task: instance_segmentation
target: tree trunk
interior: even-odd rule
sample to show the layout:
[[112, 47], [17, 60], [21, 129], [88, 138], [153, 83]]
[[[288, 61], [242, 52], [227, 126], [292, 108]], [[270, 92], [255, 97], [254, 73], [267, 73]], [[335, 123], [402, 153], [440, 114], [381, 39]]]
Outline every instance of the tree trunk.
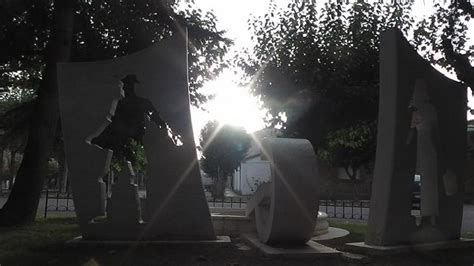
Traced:
[[[4, 178], [8, 173], [6, 170], [5, 148], [0, 148], [0, 182], [6, 182]], [[3, 184], [2, 187], [0, 189], [3, 190]], [[7, 188], [9, 187], [4, 187]]]
[[22, 162], [16, 176], [16, 180], [7, 202], [0, 211], [0, 225], [7, 226], [22, 225], [30, 223], [35, 220], [37, 209], [47, 170], [47, 165], [56, 131], [59, 117], [59, 110], [57, 80], [57, 62], [67, 62], [70, 58], [73, 27], [75, 0], [54, 0], [54, 10], [52, 27], [50, 39], [46, 49], [45, 60], [46, 66], [42, 78], [35, 107], [35, 111], [31, 119], [28, 139]]
[[6, 151], [2, 148], [0, 148], [0, 173], [4, 173], [5, 168], [5, 164], [4, 151]]
[[[445, 57], [447, 61], [454, 69], [456, 73], [457, 78], [468, 86], [472, 89], [474, 88], [474, 68], [471, 64], [469, 57], [469, 53], [462, 54], [457, 52], [454, 48], [452, 42], [450, 35], [454, 33], [454, 24], [450, 23], [444, 30], [445, 34], [442, 38], [442, 44]], [[457, 0], [452, 7], [461, 9], [465, 15], [468, 15], [472, 18], [474, 18], [474, 9], [469, 0]]]
[[66, 192], [67, 188], [68, 173], [68, 169], [67, 162], [65, 156], [64, 149], [61, 149], [58, 156], [58, 162], [59, 166], [57, 178], [58, 188], [61, 192]]
[[10, 173], [9, 180], [9, 186], [12, 186], [14, 182], [14, 178], [16, 174], [16, 153], [18, 152], [11, 150], [10, 151], [10, 156], [9, 175]]
[[[358, 194], [357, 181], [357, 173], [360, 167], [353, 166], [349, 165], [349, 166], [344, 167], [344, 169], [346, 173], [350, 179], [352, 183], [353, 187], [353, 200], [358, 200], [359, 196]], [[350, 168], [352, 171], [352, 172], [348, 169]]]

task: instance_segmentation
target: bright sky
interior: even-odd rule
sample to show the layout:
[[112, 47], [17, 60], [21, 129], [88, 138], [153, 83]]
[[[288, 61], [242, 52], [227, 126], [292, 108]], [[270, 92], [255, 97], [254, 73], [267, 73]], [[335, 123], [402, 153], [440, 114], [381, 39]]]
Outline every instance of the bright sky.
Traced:
[[[256, 97], [250, 94], [248, 88], [237, 86], [239, 82], [232, 69], [227, 69], [214, 80], [206, 84], [201, 92], [208, 95], [215, 94], [215, 98], [203, 106], [206, 111], [193, 107], [192, 110], [193, 126], [195, 133], [196, 144], [198, 141], [200, 131], [209, 120], [216, 120], [234, 125], [242, 126], [250, 133], [261, 129], [265, 126], [263, 120], [266, 113], [260, 100]], [[269, 0], [241, 0], [237, 1], [201, 0], [195, 0], [196, 6], [205, 11], [210, 11], [212, 10], [218, 21], [218, 29], [227, 31], [225, 36], [233, 40], [234, 44], [229, 52], [228, 59], [245, 47], [251, 48], [252, 44], [247, 21], [252, 15], [262, 15], [268, 10]], [[288, 3], [288, 0], [278, 0], [275, 2]]]
[[[250, 133], [258, 130], [264, 127], [263, 119], [266, 114], [262, 104], [257, 97], [252, 96], [248, 92], [248, 88], [238, 86], [238, 80], [232, 69], [227, 69], [213, 81], [206, 83], [201, 92], [208, 95], [215, 94], [215, 98], [204, 105], [206, 112], [193, 107], [192, 112], [196, 143], [198, 143], [198, 139], [200, 131], [209, 120], [216, 120], [230, 124], [242, 126]], [[234, 41], [234, 45], [229, 52], [229, 59], [243, 48], [252, 48], [251, 34], [248, 29], [248, 19], [254, 16], [264, 15], [268, 9], [269, 4], [272, 0], [195, 0], [196, 6], [204, 11], [212, 11], [217, 18], [217, 25], [219, 30], [226, 30], [226, 36]], [[432, 13], [433, 1], [415, 1], [413, 11], [421, 17]], [[278, 6], [285, 7], [291, 0], [273, 0]], [[474, 108], [474, 100], [471, 93], [469, 95], [470, 106]], [[470, 29], [469, 35], [474, 39], [474, 25]], [[326, 1], [322, 1], [318, 0], [318, 6], [322, 6]], [[469, 119], [474, 119], [474, 116], [469, 115]], [[448, 76], [454, 79], [454, 74]]]

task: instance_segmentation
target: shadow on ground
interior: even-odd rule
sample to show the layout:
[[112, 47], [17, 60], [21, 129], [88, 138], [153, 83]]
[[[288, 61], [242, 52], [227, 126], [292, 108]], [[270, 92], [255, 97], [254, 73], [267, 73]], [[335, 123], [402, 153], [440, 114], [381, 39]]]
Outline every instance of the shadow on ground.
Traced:
[[[268, 258], [253, 249], [238, 237], [232, 237], [232, 244], [222, 245], [179, 245], [140, 246], [130, 247], [73, 247], [64, 245], [65, 241], [71, 239], [79, 234], [74, 218], [63, 218], [40, 219], [33, 225], [20, 228], [0, 228], [0, 265], [86, 265], [90, 266], [101, 265], [337, 265], [401, 265], [405, 266], [416, 265], [467, 265], [472, 266], [474, 262], [474, 250], [451, 250], [432, 252], [422, 252], [386, 257], [370, 257], [360, 261], [356, 261], [344, 258], [326, 259], [302, 259]], [[348, 236], [337, 240], [321, 242], [333, 247], [342, 247], [345, 242], [361, 241], [365, 233], [365, 225], [339, 224], [352, 233]]]

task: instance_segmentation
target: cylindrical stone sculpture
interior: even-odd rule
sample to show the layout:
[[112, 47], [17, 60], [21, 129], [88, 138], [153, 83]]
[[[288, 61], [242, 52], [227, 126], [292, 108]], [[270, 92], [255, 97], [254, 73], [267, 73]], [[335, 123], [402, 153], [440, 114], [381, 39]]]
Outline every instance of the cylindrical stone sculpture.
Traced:
[[311, 144], [308, 140], [300, 139], [274, 138], [267, 138], [262, 141], [262, 157], [270, 162], [271, 174], [271, 181], [262, 185], [256, 193], [257, 203], [255, 207], [255, 217], [259, 239], [266, 244], [304, 244], [313, 236], [319, 205], [319, 200], [317, 188], [317, 170], [315, 153]]

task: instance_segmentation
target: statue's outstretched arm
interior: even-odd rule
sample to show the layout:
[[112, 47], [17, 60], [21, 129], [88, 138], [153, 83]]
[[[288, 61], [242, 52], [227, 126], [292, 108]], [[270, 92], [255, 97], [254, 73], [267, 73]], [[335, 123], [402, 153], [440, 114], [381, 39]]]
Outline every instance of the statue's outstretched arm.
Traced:
[[161, 117], [158, 111], [153, 105], [154, 104], [149, 103], [149, 108], [148, 108], [151, 112], [152, 113], [150, 119], [160, 128], [166, 128], [166, 123]]
[[169, 125], [163, 120], [154, 106], [150, 103], [150, 109], [152, 113], [151, 118], [152, 121], [155, 122], [160, 129], [165, 129], [173, 142], [176, 145], [182, 145], [181, 136], [173, 131]]

